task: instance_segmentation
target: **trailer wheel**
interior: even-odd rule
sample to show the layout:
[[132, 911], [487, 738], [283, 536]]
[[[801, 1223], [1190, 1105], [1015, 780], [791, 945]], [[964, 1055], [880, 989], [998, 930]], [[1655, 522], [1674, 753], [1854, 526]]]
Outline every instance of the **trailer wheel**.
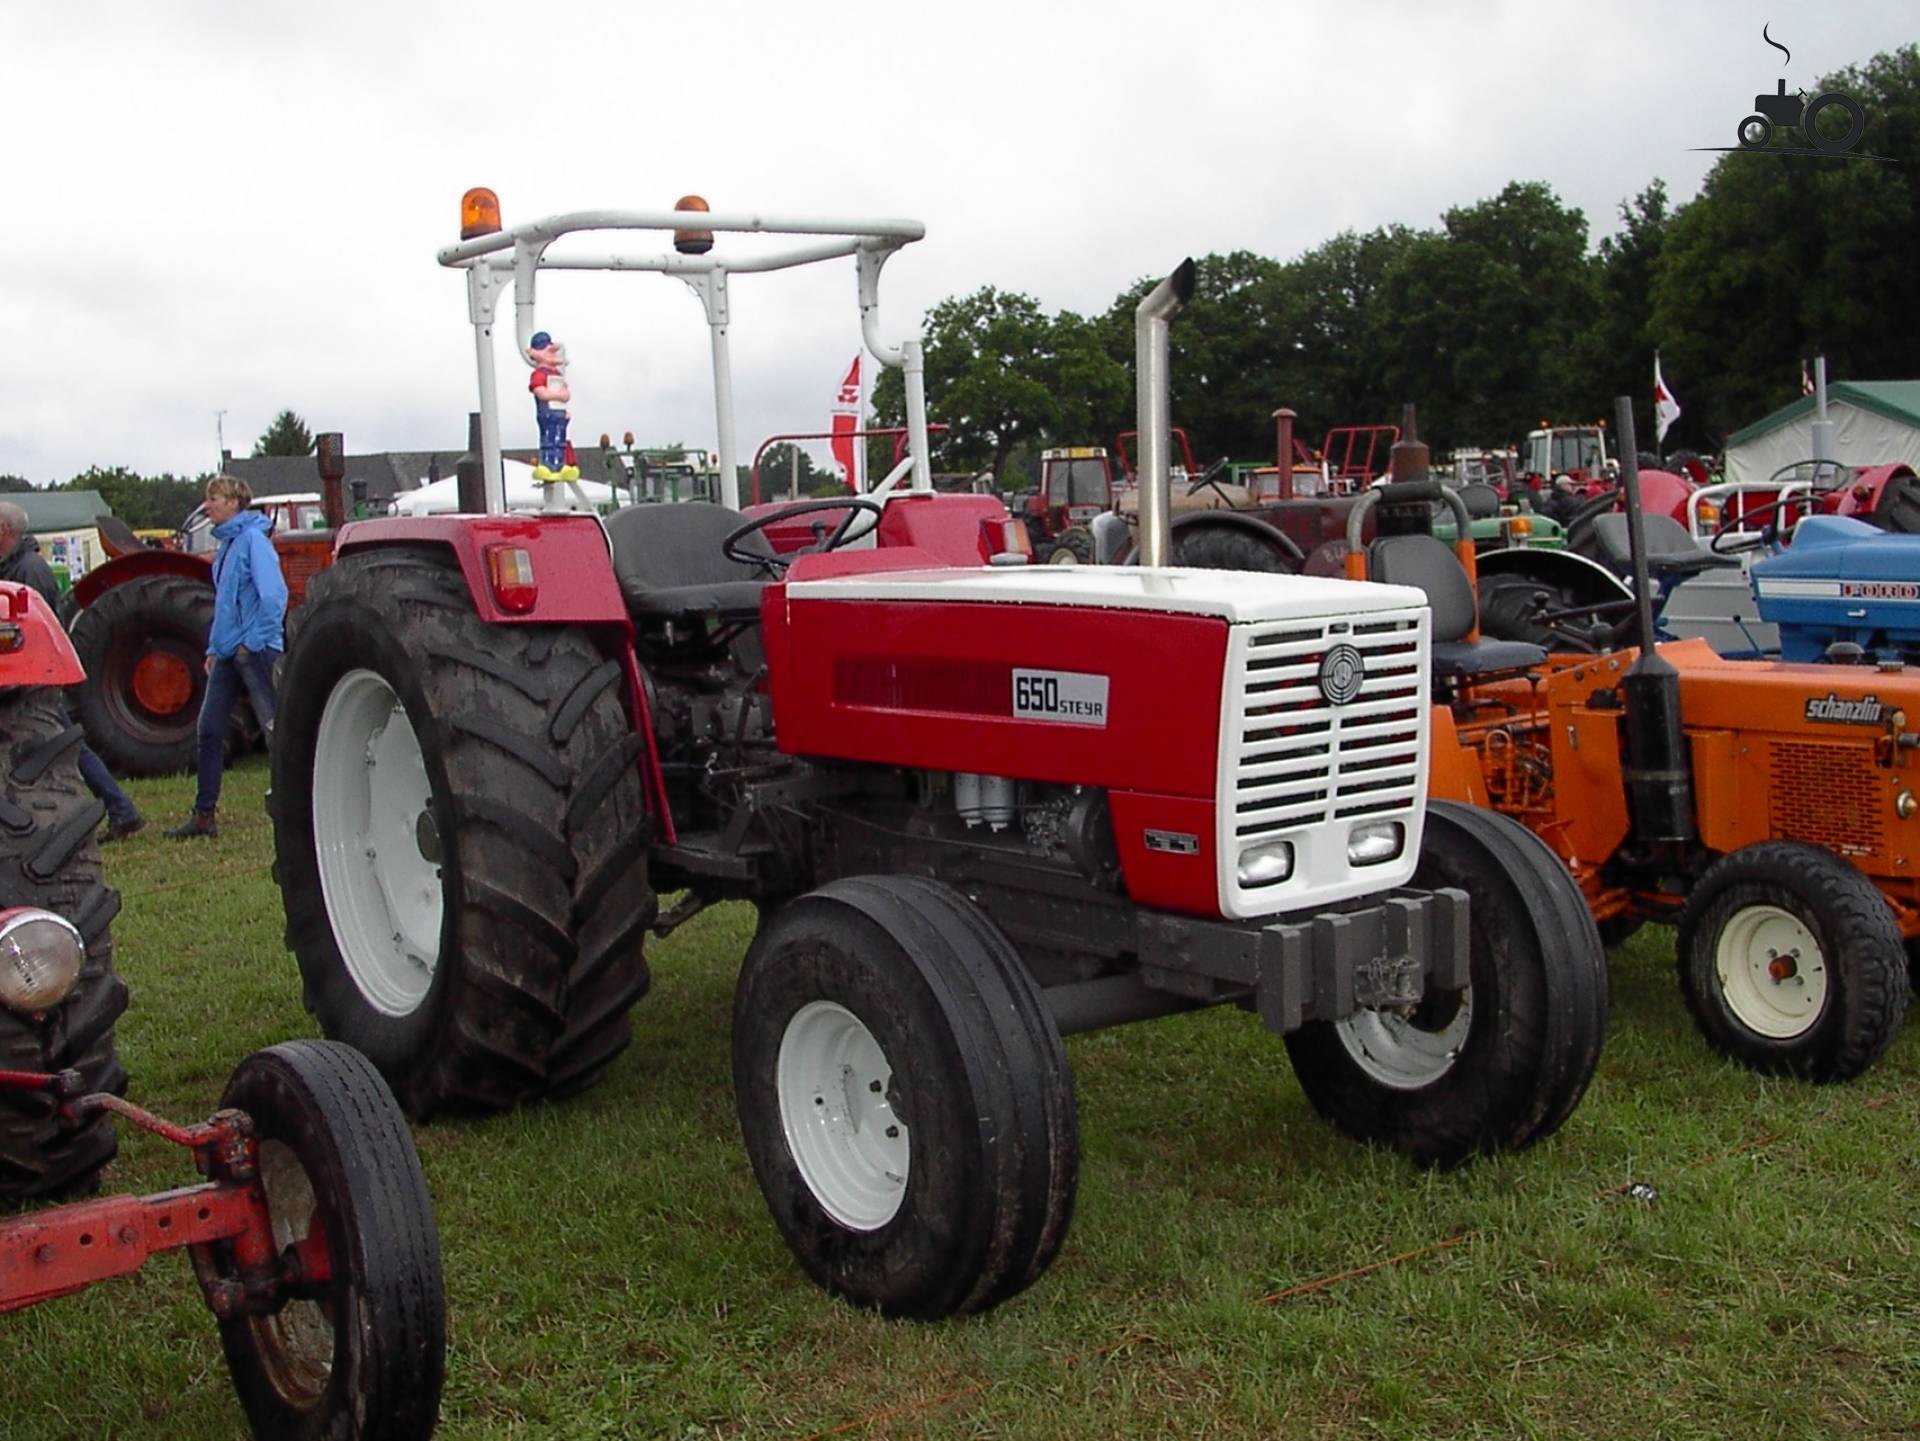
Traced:
[[596, 1081], [631, 1038], [628, 1010], [648, 986], [641, 941], [656, 908], [646, 869], [647, 821], [617, 661], [604, 658], [583, 628], [485, 624], [476, 613], [457, 564], [446, 551], [398, 546], [350, 554], [314, 580], [287, 667], [272, 753], [276, 870], [307, 1003], [328, 1036], [358, 1047], [380, 1068], [407, 1113], [421, 1119], [444, 1106], [481, 1112], [584, 1089]]
[[[291, 1041], [254, 1053], [235, 1070], [221, 1104], [247, 1112], [258, 1140], [260, 1181], [271, 1217], [275, 1249], [282, 1254], [319, 1230], [332, 1274], [326, 1280], [294, 1282], [278, 1308], [266, 1315], [241, 1314], [220, 1323], [231, 1376], [255, 1435], [299, 1441], [426, 1441], [436, 1426], [444, 1372], [445, 1302], [437, 1229], [420, 1164], [404, 1119], [375, 1068], [352, 1048], [329, 1042]], [[225, 1243], [193, 1248], [195, 1268], [205, 1277], [232, 1278], [238, 1273]]]
[[1393, 1146], [1424, 1164], [1450, 1167], [1479, 1153], [1526, 1147], [1553, 1133], [1577, 1105], [1597, 1065], [1607, 1011], [1605, 954], [1581, 893], [1555, 855], [1539, 839], [1506, 816], [1451, 803], [1430, 803], [1416, 887], [1459, 887], [1469, 893], [1470, 985], [1459, 993], [1432, 991], [1408, 1013], [1363, 1010], [1342, 1021], [1310, 1023], [1285, 1037], [1294, 1068], [1312, 1104], [1343, 1130], [1364, 1141]]
[[[103, 884], [94, 832], [104, 808], [87, 793], [76, 769], [80, 729], [66, 722], [58, 691], [43, 686], [0, 689], [0, 899], [0, 909], [32, 905], [60, 915], [78, 928], [87, 948], [79, 977], [64, 1001], [42, 1017], [27, 1016], [0, 1005], [0, 1069], [42, 1072], [78, 1069], [89, 1091], [123, 1093], [128, 1079], [116, 1055], [112, 1027], [127, 1005], [127, 990], [114, 972], [110, 923], [120, 907], [118, 894]], [[0, 1204], [89, 1191], [117, 1147], [111, 1118], [101, 1113], [76, 1128], [61, 1122], [51, 1097], [9, 1088], [0, 1092]]]
[[1285, 556], [1279, 547], [1243, 530], [1220, 525], [1189, 526], [1173, 533], [1170, 557], [1173, 566], [1271, 573], [1297, 573], [1300, 563]]
[[1047, 543], [1038, 559], [1045, 564], [1063, 565], [1074, 564], [1089, 565], [1095, 562], [1094, 544], [1090, 531], [1084, 526], [1075, 526], [1064, 531]]
[[1681, 989], [1693, 1017], [1713, 1049], [1765, 1074], [1789, 1074], [1824, 1083], [1859, 1075], [1884, 1053], [1898, 1031], [1908, 1000], [1905, 949], [1892, 911], [1875, 887], [1853, 867], [1823, 848], [1792, 841], [1766, 841], [1723, 856], [1702, 877], [1681, 916], [1677, 949]]
[[204, 665], [215, 597], [210, 583], [177, 575], [139, 576], [106, 590], [75, 617], [70, 635], [87, 677], [70, 689], [75, 712], [93, 748], [117, 775], [141, 777], [189, 771], [195, 766], [197, 722], [206, 687]]
[[775, 1221], [801, 1266], [822, 1288], [889, 1315], [925, 1319], [986, 1310], [1032, 1284], [1052, 1262], [1068, 1229], [1078, 1166], [1077, 1124], [1070, 1072], [1060, 1037], [1018, 955], [980, 911], [948, 886], [917, 878], [882, 876], [840, 880], [794, 900], [770, 918], [744, 961], [733, 1010], [733, 1065], [737, 1105], [748, 1154]]

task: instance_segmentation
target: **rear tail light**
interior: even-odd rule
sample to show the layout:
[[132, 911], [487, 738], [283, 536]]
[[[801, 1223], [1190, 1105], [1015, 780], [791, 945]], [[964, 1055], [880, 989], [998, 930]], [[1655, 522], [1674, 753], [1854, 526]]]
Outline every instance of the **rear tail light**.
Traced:
[[0, 654], [11, 653], [19, 650], [24, 642], [24, 631], [20, 626], [9, 622], [0, 622]]
[[490, 586], [494, 597], [501, 609], [511, 614], [525, 614], [533, 609], [538, 599], [538, 590], [530, 552], [519, 546], [497, 543], [484, 547]]
[[1032, 559], [1032, 546], [1027, 526], [1019, 519], [994, 520], [983, 519], [980, 526], [982, 554], [989, 564], [1000, 565], [1024, 564]]

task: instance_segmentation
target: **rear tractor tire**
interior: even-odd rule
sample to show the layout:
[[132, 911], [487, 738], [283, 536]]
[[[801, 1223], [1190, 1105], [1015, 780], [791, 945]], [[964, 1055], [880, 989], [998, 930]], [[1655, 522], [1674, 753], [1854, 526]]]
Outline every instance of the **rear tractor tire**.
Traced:
[[456, 561], [440, 549], [397, 547], [350, 554], [314, 581], [287, 665], [272, 754], [276, 871], [309, 1007], [327, 1035], [357, 1047], [375, 1063], [408, 1114], [422, 1119], [442, 1108], [487, 1112], [587, 1088], [630, 1041], [629, 1009], [649, 984], [641, 940], [657, 909], [646, 866], [647, 821], [636, 760], [643, 743], [626, 721], [619, 663], [602, 655], [582, 627], [486, 624], [476, 613]]
[[1294, 1069], [1310, 1101], [1339, 1128], [1356, 1138], [1401, 1150], [1423, 1164], [1452, 1167], [1481, 1153], [1524, 1148], [1554, 1133], [1575, 1107], [1596, 1069], [1607, 1016], [1605, 953], [1582, 895], [1557, 857], [1536, 836], [1502, 814], [1436, 801], [1429, 808], [1415, 887], [1458, 887], [1469, 894], [1470, 984], [1460, 992], [1432, 991], [1408, 1013], [1364, 1009], [1341, 1021], [1309, 1023], [1285, 1038]]
[[209, 581], [164, 574], [137, 577], [108, 588], [73, 619], [70, 636], [87, 676], [69, 690], [74, 710], [92, 747], [118, 777], [144, 777], [191, 771], [196, 764], [197, 724], [208, 681], [204, 668], [215, 594]]
[[1067, 1233], [1077, 1180], [1078, 1138], [1071, 1076], [1059, 1033], [1010, 941], [965, 897], [941, 883], [895, 875], [842, 879], [789, 903], [768, 920], [743, 963], [733, 1010], [733, 1066], [737, 1106], [748, 1156], [777, 1225], [806, 1273], [829, 1292], [892, 1316], [927, 1319], [988, 1310], [1033, 1283], [1052, 1262]]
[[1185, 528], [1173, 534], [1170, 554], [1172, 566], [1272, 573], [1298, 573], [1299, 563], [1285, 556], [1279, 547], [1241, 529], [1218, 525], [1206, 525]]
[[1819, 1082], [1843, 1081], [1863, 1072], [1884, 1053], [1897, 1033], [1908, 1003], [1907, 954], [1893, 913], [1877, 889], [1850, 864], [1818, 846], [1767, 840], [1722, 857], [1702, 876], [1681, 916], [1677, 950], [1681, 990], [1695, 1021], [1713, 1049], [1762, 1073], [1792, 1075]]
[[[124, 1093], [127, 1077], [116, 1056], [112, 1027], [127, 1005], [127, 990], [114, 973], [110, 924], [120, 905], [117, 893], [103, 885], [95, 830], [104, 808], [86, 792], [76, 767], [81, 730], [67, 722], [54, 688], [0, 688], [0, 910], [27, 905], [56, 913], [78, 928], [87, 949], [76, 985], [59, 1005], [37, 1017], [0, 1007], [0, 1069], [44, 1072], [78, 1069], [89, 1092]], [[76, 1129], [58, 1120], [54, 1101], [46, 1094], [0, 1090], [0, 1205], [91, 1190], [117, 1146], [110, 1115], [98, 1114]]]

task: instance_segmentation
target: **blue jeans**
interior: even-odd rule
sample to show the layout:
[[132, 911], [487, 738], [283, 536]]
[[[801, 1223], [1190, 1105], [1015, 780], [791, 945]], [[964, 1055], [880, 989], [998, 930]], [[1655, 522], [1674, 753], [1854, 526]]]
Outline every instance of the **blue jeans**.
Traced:
[[210, 671], [197, 730], [198, 788], [194, 808], [205, 813], [216, 810], [223, 776], [226, 732], [243, 685], [266, 735], [271, 739], [275, 708], [272, 671], [282, 652], [267, 650], [216, 658]]
[[540, 464], [556, 474], [564, 465], [569, 414], [566, 410], [549, 408], [537, 412], [539, 436]]
[[136, 806], [118, 785], [104, 761], [88, 746], [83, 743], [80, 750], [78, 765], [83, 780], [96, 797], [104, 801], [109, 821], [120, 823], [130, 822], [139, 815]]

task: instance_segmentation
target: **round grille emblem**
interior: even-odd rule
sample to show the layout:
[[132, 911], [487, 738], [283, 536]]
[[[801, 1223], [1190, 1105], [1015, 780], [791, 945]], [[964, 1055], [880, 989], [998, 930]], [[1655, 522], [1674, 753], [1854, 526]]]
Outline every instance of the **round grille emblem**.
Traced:
[[1318, 672], [1318, 685], [1323, 696], [1330, 705], [1343, 705], [1353, 700], [1360, 692], [1364, 679], [1364, 662], [1361, 653], [1350, 644], [1341, 643], [1331, 647], [1322, 660]]

